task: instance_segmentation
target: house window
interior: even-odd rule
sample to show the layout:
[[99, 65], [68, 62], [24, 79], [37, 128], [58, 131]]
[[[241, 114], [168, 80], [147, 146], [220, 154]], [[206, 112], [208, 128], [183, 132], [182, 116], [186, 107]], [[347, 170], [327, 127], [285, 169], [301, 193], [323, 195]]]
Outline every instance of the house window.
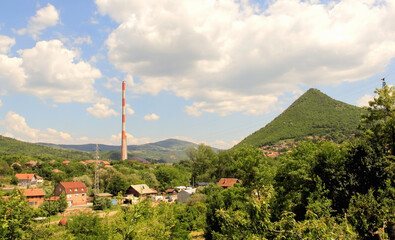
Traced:
[[68, 193], [67, 198], [71, 198], [71, 194], [69, 194]]
[[85, 196], [84, 192], [83, 194], [82, 192], [82, 196]]
[[84, 188], [81, 188], [81, 191], [84, 191]]
[[79, 196], [78, 192], [76, 195], [75, 193], [75, 197], [78, 197]]
[[77, 187], [76, 189], [75, 187], [75, 191], [78, 191]]
[[72, 191], [72, 189], [68, 189], [70, 190], [71, 193]]

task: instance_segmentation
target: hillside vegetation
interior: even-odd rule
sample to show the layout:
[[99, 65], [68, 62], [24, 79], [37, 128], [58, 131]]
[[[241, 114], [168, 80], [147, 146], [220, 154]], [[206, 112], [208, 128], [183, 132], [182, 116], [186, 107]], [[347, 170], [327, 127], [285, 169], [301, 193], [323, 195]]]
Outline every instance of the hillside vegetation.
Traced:
[[236, 146], [237, 147], [249, 145], [259, 147], [269, 144], [275, 144], [282, 140], [300, 140], [308, 136], [323, 136], [336, 141], [340, 141], [357, 132], [357, 128], [359, 123], [360, 117], [364, 110], [361, 108], [344, 103], [333, 99], [316, 89], [310, 89], [300, 97], [281, 114], [271, 122], [265, 126], [247, 137]]
[[73, 160], [83, 160], [92, 159], [93, 155], [91, 153], [67, 149], [54, 148], [21, 141], [0, 135], [0, 155], [22, 155], [26, 156], [46, 158], [55, 159], [59, 158]]

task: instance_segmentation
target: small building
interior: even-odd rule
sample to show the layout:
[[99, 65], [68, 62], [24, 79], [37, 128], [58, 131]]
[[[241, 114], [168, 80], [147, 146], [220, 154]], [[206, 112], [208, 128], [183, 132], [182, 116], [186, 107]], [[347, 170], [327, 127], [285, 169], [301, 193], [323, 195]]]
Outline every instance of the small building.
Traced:
[[18, 173], [14, 175], [18, 180], [18, 185], [21, 186], [27, 187], [28, 186], [35, 186], [37, 183], [37, 179], [35, 175], [35, 174], [20, 173]]
[[65, 160], [67, 161], [63, 161], [62, 164], [67, 165], [71, 162], [69, 161]]
[[151, 196], [157, 194], [157, 191], [151, 188], [150, 188], [145, 184], [140, 184], [136, 185], [132, 185], [127, 189], [126, 194], [127, 195], [132, 195], [136, 197], [145, 196]]
[[101, 160], [86, 160], [85, 162], [85, 166], [87, 164], [96, 163], [107, 168], [111, 167], [111, 166], [110, 162]]
[[171, 195], [175, 195], [177, 193], [176, 189], [172, 188], [170, 189], [166, 189], [165, 193], [166, 191], [166, 194]]
[[32, 188], [34, 189], [26, 189], [24, 190], [24, 194], [27, 198], [28, 202], [30, 206], [37, 207], [44, 203], [44, 198], [45, 194], [43, 190], [38, 188], [36, 189]]
[[41, 177], [37, 175], [35, 175], [35, 176], [37, 180], [37, 184], [40, 184], [38, 185], [43, 184], [44, 179]]
[[105, 198], [110, 199], [114, 196], [113, 195], [109, 193], [95, 193], [94, 196], [97, 197]]
[[61, 182], [55, 187], [54, 194], [56, 196], [60, 196], [64, 191], [66, 195], [66, 200], [69, 206], [82, 205], [86, 205], [87, 203], [87, 188], [84, 183], [78, 181], [76, 182]]
[[25, 167], [28, 168], [32, 168], [36, 166], [37, 165], [37, 161], [29, 161], [25, 163]]
[[61, 170], [57, 169], [53, 169], [52, 172], [54, 173], [58, 173], [63, 172]]
[[194, 189], [185, 189], [178, 193], [177, 196], [178, 202], [181, 203], [187, 202], [188, 200], [191, 196], [193, 194], [196, 192], [196, 188], [192, 188]]
[[221, 178], [217, 184], [217, 186], [224, 188], [232, 187], [237, 183], [241, 183], [241, 181], [236, 178]]

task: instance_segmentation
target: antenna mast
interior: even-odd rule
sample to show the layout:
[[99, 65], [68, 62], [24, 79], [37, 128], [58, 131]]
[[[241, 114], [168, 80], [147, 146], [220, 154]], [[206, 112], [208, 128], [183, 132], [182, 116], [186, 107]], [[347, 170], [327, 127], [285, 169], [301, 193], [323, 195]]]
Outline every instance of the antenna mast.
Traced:
[[99, 193], [99, 171], [98, 167], [99, 161], [99, 148], [97, 143], [96, 145], [96, 152], [95, 159], [96, 157], [95, 166], [95, 181], [94, 183], [95, 193]]
[[382, 88], [384, 89], [386, 85], [385, 78], [380, 79], [382, 80]]

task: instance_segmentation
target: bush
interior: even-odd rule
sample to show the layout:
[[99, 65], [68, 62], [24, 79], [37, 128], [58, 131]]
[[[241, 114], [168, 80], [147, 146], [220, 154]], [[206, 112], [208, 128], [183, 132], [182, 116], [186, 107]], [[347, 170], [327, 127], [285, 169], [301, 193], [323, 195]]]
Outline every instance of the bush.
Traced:
[[107, 209], [111, 207], [111, 202], [108, 198], [100, 197], [95, 196], [94, 198], [93, 205], [93, 209], [96, 210], [103, 210]]

